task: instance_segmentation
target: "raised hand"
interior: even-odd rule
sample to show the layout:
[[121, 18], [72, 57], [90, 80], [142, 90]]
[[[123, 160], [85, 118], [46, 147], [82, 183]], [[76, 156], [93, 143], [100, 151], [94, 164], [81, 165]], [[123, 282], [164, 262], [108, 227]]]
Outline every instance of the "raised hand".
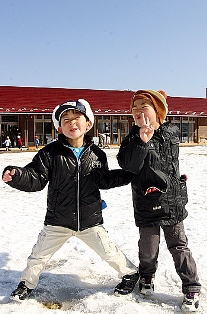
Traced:
[[145, 113], [141, 113], [140, 120], [139, 118], [140, 134], [140, 138], [141, 138], [143, 142], [147, 143], [152, 137], [154, 133], [154, 128], [150, 125], [149, 120], [149, 119], [147, 116], [145, 119], [144, 114]]

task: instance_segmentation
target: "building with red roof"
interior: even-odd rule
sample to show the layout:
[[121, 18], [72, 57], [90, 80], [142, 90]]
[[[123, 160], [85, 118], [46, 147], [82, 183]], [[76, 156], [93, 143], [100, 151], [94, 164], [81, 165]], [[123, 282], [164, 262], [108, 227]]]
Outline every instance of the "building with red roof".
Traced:
[[[42, 145], [49, 142], [56, 137], [56, 132], [53, 126], [51, 118], [53, 109], [59, 104], [72, 100], [76, 100], [80, 98], [86, 99], [90, 104], [95, 116], [94, 128], [90, 131], [90, 135], [96, 138], [101, 134], [107, 136], [111, 144], [120, 144], [123, 139], [128, 133], [133, 123], [130, 110], [130, 102], [134, 91], [126, 90], [103, 90], [81, 89], [58, 88], [36, 87], [28, 87], [0, 86], [0, 124], [1, 146], [6, 135], [9, 135], [12, 141], [12, 146], [17, 145], [17, 134], [21, 133], [25, 146], [29, 146], [34, 145], [34, 138], [37, 134]], [[167, 119], [177, 124], [181, 132], [181, 142], [196, 142], [207, 139], [207, 98], [174, 97], [168, 96], [167, 100], [168, 106], [168, 112]]]

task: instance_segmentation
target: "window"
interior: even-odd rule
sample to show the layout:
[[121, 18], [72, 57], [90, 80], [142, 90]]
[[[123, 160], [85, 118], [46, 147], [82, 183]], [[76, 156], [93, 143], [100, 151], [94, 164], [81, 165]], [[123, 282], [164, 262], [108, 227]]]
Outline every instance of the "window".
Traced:
[[3, 115], [1, 116], [1, 120], [3, 123], [10, 122], [18, 122], [18, 115]]
[[193, 118], [189, 117], [183, 117], [182, 120], [182, 129], [181, 142], [194, 142], [194, 124], [195, 122]]
[[118, 142], [118, 120], [117, 116], [113, 116], [112, 119], [112, 125], [113, 127], [112, 134], [113, 132], [112, 137], [112, 142], [113, 144], [117, 144]]
[[42, 115], [36, 115], [35, 118], [41, 120], [42, 120]]
[[38, 135], [40, 141], [40, 145], [45, 145], [52, 141], [52, 127], [51, 116], [49, 115], [36, 115], [35, 118], [34, 122], [35, 124], [35, 134], [33, 135]]
[[110, 133], [110, 116], [101, 116], [99, 117], [98, 118], [98, 133]]
[[121, 116], [120, 127], [120, 134], [121, 132], [120, 136], [121, 138], [120, 137], [121, 142], [128, 134], [129, 132], [129, 129], [128, 116]]

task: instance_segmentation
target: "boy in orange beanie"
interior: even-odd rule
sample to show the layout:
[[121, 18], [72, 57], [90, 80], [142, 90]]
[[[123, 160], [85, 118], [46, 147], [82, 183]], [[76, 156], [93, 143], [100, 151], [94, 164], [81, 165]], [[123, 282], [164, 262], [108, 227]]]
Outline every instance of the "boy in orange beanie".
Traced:
[[166, 100], [167, 96], [165, 92], [161, 90], [157, 91], [158, 92], [151, 90], [138, 90], [133, 96], [131, 103], [131, 111], [134, 106], [135, 101], [138, 99], [148, 99], [154, 106], [154, 108], [158, 116], [161, 125], [163, 123], [166, 117], [168, 110], [168, 106]]
[[[179, 131], [177, 127], [169, 122], [165, 122], [167, 111], [166, 93], [162, 91], [146, 90], [138, 90], [133, 96], [131, 103], [131, 109], [135, 124], [127, 137], [123, 140], [117, 157], [120, 166], [124, 169], [133, 173], [133, 177], [131, 181], [133, 200], [135, 222], [137, 227], [139, 227], [140, 238], [138, 243], [139, 249], [139, 288], [141, 293], [147, 295], [152, 294], [154, 290], [154, 285], [153, 281], [158, 263], [158, 258], [160, 238], [160, 229], [162, 228], [168, 248], [173, 258], [176, 270], [182, 282], [182, 290], [184, 297], [182, 305], [182, 309], [190, 311], [195, 311], [199, 305], [199, 297], [201, 286], [198, 280], [196, 265], [188, 245], [185, 233], [183, 221], [187, 216], [187, 212], [185, 206], [188, 201], [185, 175], [180, 176], [178, 155], [179, 157]], [[125, 289], [125, 282], [122, 281], [116, 288], [117, 292], [122, 293]]]

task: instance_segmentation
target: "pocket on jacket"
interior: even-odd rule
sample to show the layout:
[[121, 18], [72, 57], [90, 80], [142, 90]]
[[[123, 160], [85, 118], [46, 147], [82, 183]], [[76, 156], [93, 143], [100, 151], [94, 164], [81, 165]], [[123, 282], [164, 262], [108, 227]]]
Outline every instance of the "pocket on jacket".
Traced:
[[169, 211], [168, 198], [167, 193], [162, 193], [161, 196], [159, 192], [156, 196], [154, 192], [154, 195], [146, 195], [138, 198], [136, 203], [137, 213], [137, 217], [140, 215], [147, 218], [147, 220], [150, 219], [158, 217], [160, 218], [163, 217], [163, 220], [164, 218], [169, 216]]
[[163, 208], [163, 206], [166, 202], [166, 193], [159, 192], [155, 192], [153, 193], [147, 194], [144, 196], [144, 200], [147, 206], [147, 207], [151, 207], [153, 210], [157, 210]]
[[146, 200], [150, 202], [154, 202], [153, 203], [159, 202], [160, 199], [163, 193], [159, 191], [155, 192], [154, 192], [147, 194], [146, 193], [144, 197], [145, 199]]

